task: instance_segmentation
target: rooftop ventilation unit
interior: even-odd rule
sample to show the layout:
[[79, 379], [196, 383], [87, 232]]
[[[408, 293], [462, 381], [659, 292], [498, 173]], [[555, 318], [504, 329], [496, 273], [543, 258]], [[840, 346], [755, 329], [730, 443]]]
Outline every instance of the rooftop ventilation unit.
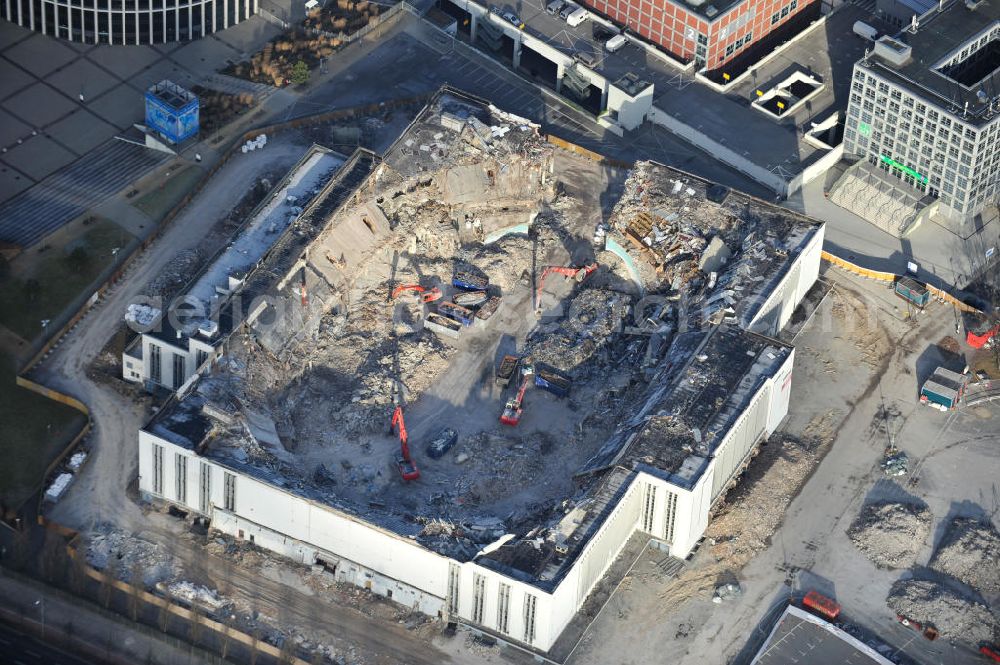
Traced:
[[912, 53], [912, 48], [908, 45], [903, 43], [888, 36], [884, 36], [876, 41], [875, 45], [874, 54], [879, 57], [896, 66], [901, 66], [905, 64], [910, 60]]
[[705, 10], [706, 16], [711, 18], [718, 14], [718, 9], [713, 5], [709, 5]]

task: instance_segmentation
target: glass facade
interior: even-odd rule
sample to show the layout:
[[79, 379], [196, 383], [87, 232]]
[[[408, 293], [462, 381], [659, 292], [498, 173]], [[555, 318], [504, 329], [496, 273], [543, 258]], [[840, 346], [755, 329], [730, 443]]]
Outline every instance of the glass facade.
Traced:
[[232, 26], [257, 13], [258, 0], [0, 0], [0, 17], [29, 29], [65, 40], [96, 44], [124, 44], [139, 45], [191, 40]]
[[1000, 143], [996, 134], [1000, 128], [1000, 116], [996, 116], [983, 125], [977, 125], [959, 109], [948, 110], [879, 75], [861, 62], [856, 65], [849, 100], [844, 139], [845, 154], [863, 158], [918, 190], [939, 199], [942, 204], [964, 217], [974, 216], [997, 200], [998, 180], [995, 174], [1000, 158]]

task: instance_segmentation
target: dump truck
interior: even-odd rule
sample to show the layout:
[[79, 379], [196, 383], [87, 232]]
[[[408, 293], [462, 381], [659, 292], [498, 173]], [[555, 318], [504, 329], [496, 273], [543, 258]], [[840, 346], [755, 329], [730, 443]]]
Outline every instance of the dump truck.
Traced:
[[487, 300], [479, 309], [476, 313], [476, 318], [485, 321], [494, 315], [500, 307], [502, 300], [501, 296], [490, 296]]
[[440, 302], [437, 307], [437, 312], [446, 317], [450, 318], [467, 327], [472, 325], [474, 321], [474, 312], [466, 308], [451, 302]]
[[539, 369], [535, 375], [535, 385], [559, 397], [566, 397], [569, 395], [572, 383], [568, 378], [561, 375], [550, 369]]
[[461, 270], [454, 272], [452, 282], [454, 287], [465, 290], [474, 291], [486, 290], [489, 284], [487, 278], [468, 271]]
[[453, 302], [456, 304], [467, 308], [476, 307], [486, 302], [488, 298], [488, 293], [484, 290], [478, 290], [476, 291], [465, 291], [454, 295]]
[[841, 613], [841, 606], [831, 599], [813, 590], [807, 592], [802, 601], [802, 604], [804, 608], [830, 621], [835, 621]]
[[930, 293], [926, 287], [909, 276], [900, 278], [895, 282], [894, 291], [896, 295], [921, 309], [927, 305], [930, 299]]
[[518, 356], [508, 354], [503, 356], [497, 368], [495, 376], [495, 382], [497, 386], [503, 387], [507, 387], [515, 373], [520, 360]]
[[437, 334], [455, 339], [459, 338], [462, 327], [460, 323], [448, 317], [432, 312], [428, 314], [424, 321], [424, 326]]
[[964, 394], [966, 383], [966, 376], [942, 367], [938, 367], [931, 376], [924, 383], [920, 390], [920, 399], [921, 403], [937, 407], [943, 410], [948, 410], [956, 407]]

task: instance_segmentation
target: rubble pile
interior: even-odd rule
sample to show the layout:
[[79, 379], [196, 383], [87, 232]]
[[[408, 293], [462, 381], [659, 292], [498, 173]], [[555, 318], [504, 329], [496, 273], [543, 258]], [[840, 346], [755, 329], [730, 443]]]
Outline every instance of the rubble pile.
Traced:
[[189, 606], [195, 606], [216, 614], [222, 609], [232, 604], [232, 600], [219, 595], [216, 590], [184, 580], [162, 585], [165, 593]]
[[984, 593], [1000, 593], [1000, 535], [991, 523], [965, 518], [956, 518], [951, 523], [930, 562], [930, 567], [957, 579]]
[[900, 616], [911, 621], [936, 628], [941, 636], [950, 640], [977, 645], [984, 642], [992, 642], [998, 635], [999, 626], [997, 620], [986, 606], [963, 597], [942, 583], [926, 580], [907, 579], [894, 582], [887, 599], [888, 606]]
[[194, 273], [201, 259], [200, 251], [196, 248], [179, 251], [170, 261], [168, 267], [158, 274], [147, 286], [145, 296], [168, 296], [185, 284]]
[[158, 582], [175, 578], [178, 572], [178, 564], [162, 546], [137, 537], [109, 524], [98, 525], [87, 538], [86, 547], [86, 558], [91, 567], [113, 573], [120, 580], [132, 582], [136, 574], [141, 576], [143, 584], [150, 588]]
[[624, 318], [628, 315], [631, 297], [626, 294], [602, 289], [584, 289], [571, 300], [564, 316], [556, 322], [540, 327], [535, 336], [529, 343], [529, 353], [535, 362], [548, 365], [566, 373], [571, 373], [589, 360], [614, 340], [616, 335], [621, 329]]
[[863, 506], [859, 515], [848, 531], [848, 535], [861, 552], [879, 568], [907, 568], [912, 566], [929, 533], [931, 524], [931, 515], [926, 506], [900, 502], [885, 502], [883, 503], [870, 503]]

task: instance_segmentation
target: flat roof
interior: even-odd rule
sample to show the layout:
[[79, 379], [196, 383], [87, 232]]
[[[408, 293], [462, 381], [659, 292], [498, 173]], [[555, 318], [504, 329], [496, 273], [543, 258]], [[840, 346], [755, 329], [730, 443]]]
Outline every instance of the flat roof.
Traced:
[[[588, 20], [575, 27], [544, 11], [545, 0], [524, 0], [518, 10], [525, 27], [523, 32], [570, 56], [577, 52], [591, 53], [597, 60], [592, 69], [613, 83], [630, 73], [654, 85], [654, 106], [752, 163], [789, 180], [828, 153], [805, 141], [797, 128], [822, 119], [845, 108], [837, 102], [848, 97], [854, 66], [871, 44], [852, 33], [854, 21], [863, 20], [881, 27], [862, 7], [846, 3], [825, 18], [825, 25], [787, 45], [767, 61], [753, 65], [753, 72], [724, 95], [695, 80], [693, 72], [681, 71], [640, 46], [629, 45], [610, 54], [592, 33], [598, 21]], [[758, 88], [765, 91], [787, 77], [790, 70], [807, 72], [824, 81], [824, 87], [804, 105], [776, 121], [748, 104]], [[665, 58], [678, 59], [654, 46]]]
[[[895, 64], [874, 52], [859, 62], [859, 66], [883, 76], [894, 84], [960, 115], [970, 124], [979, 125], [995, 117], [1000, 105], [993, 103], [1000, 88], [1000, 46], [996, 32], [1000, 18], [1000, 3], [984, 1], [968, 5], [958, 0], [952, 0], [944, 4], [943, 12], [934, 8], [929, 14], [921, 18], [915, 31], [908, 27], [895, 36], [895, 40], [911, 47], [911, 56], [902, 64]], [[970, 49], [968, 63], [976, 62], [969, 70], [981, 67], [982, 76], [974, 75], [975, 81], [965, 80], [966, 85], [956, 80], [957, 74], [945, 66], [956, 58], [961, 59], [961, 52]], [[982, 51], [971, 45], [983, 39], [987, 40]], [[978, 94], [982, 89], [986, 93], [985, 104]]]
[[750, 665], [831, 665], [891, 665], [891, 661], [839, 628], [795, 606], [788, 606], [762, 647]]

